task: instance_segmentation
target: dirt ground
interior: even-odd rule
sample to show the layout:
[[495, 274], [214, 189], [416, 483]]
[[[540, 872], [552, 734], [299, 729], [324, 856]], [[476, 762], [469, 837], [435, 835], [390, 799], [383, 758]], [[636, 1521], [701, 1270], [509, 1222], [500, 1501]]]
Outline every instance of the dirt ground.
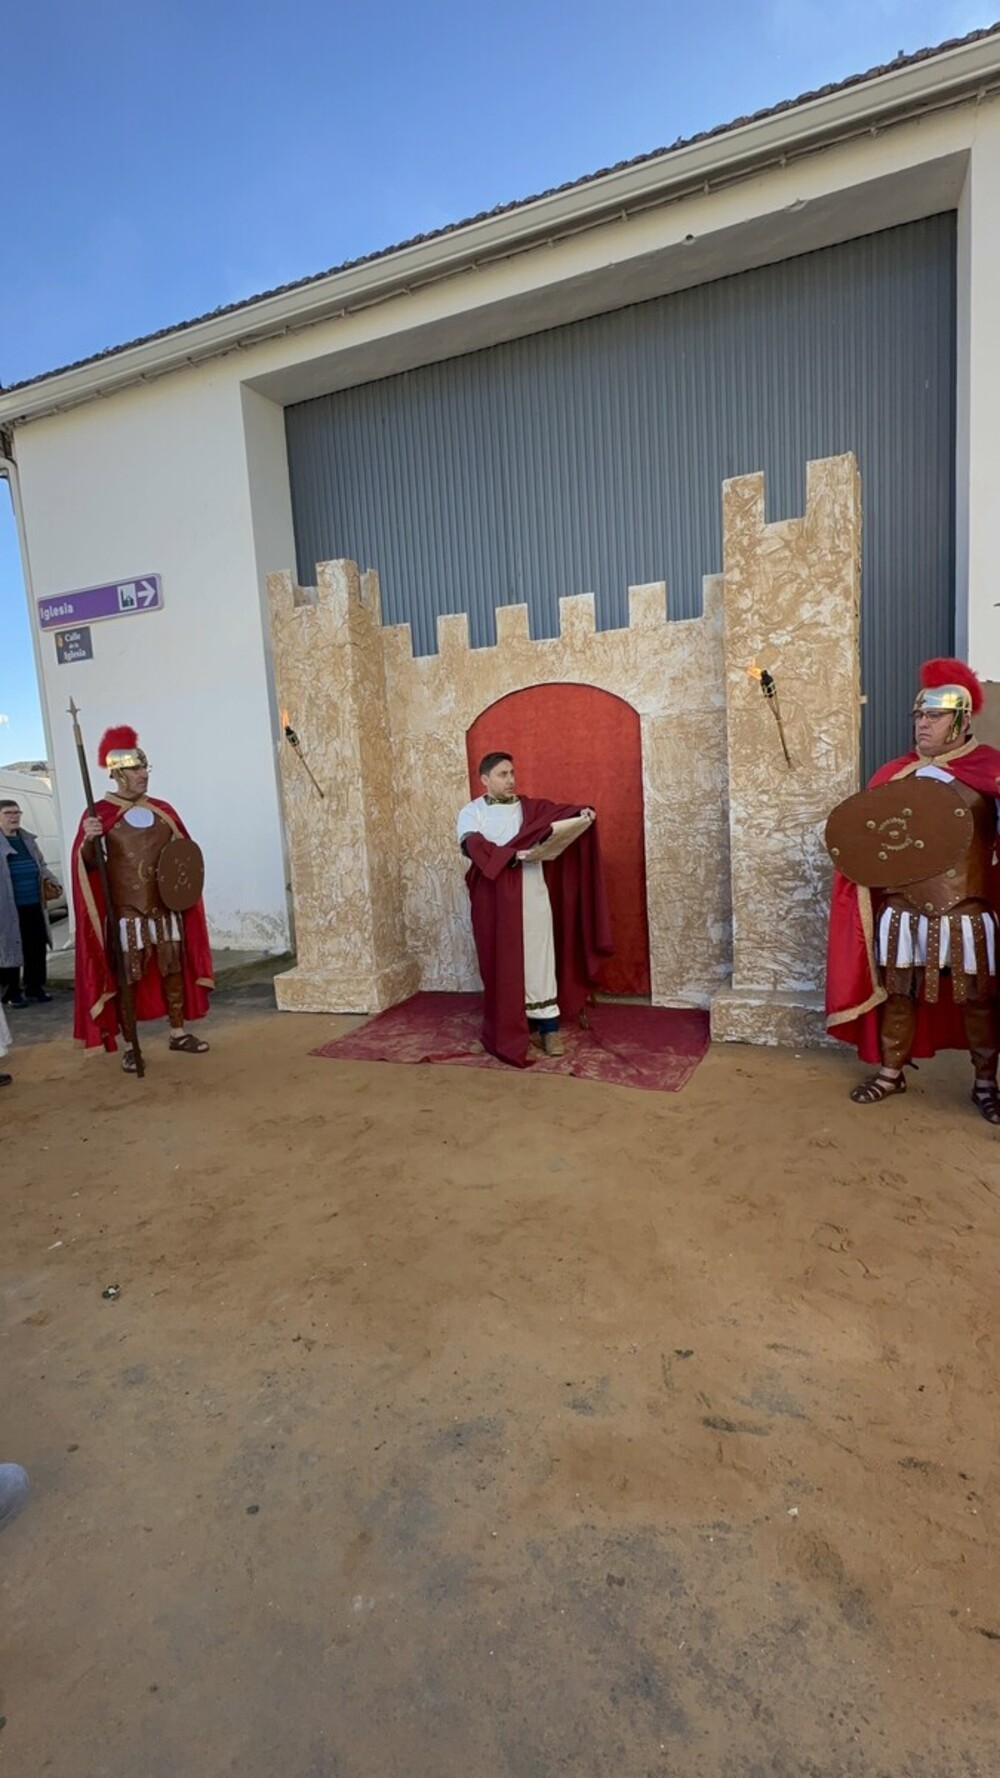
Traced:
[[15, 1085], [2, 1091], [2, 1457], [31, 1469], [32, 1501], [0, 1537], [2, 1772], [37, 1778], [917, 1778], [995, 1778], [1000, 1769], [1000, 1596], [997, 1533], [997, 1278], [1000, 1271], [1000, 1144], [967, 1104], [967, 1064], [953, 1057], [922, 1068], [904, 1101], [859, 1111], [844, 1101], [855, 1070], [846, 1056], [713, 1050], [682, 1094], [662, 1097], [562, 1078], [310, 1059], [338, 1021], [273, 1014], [264, 988], [223, 996], [205, 1060], [169, 1055], [155, 1037], [145, 1084], [69, 1047], [66, 1004], [16, 1017]]

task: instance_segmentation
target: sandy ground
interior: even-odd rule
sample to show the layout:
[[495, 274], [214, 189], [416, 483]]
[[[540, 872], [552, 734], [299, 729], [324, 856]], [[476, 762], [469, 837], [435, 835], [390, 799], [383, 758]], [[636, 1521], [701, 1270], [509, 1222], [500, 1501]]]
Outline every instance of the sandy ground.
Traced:
[[1000, 1145], [967, 1104], [966, 1063], [952, 1057], [922, 1069], [905, 1101], [861, 1111], [844, 1102], [854, 1071], [846, 1057], [714, 1050], [681, 1095], [661, 1097], [564, 1079], [310, 1059], [338, 1022], [271, 1014], [264, 989], [229, 995], [209, 1025], [210, 1058], [171, 1057], [153, 1040], [145, 1084], [67, 1045], [65, 1004], [20, 1018], [15, 1087], [3, 1089], [3, 1456], [30, 1467], [34, 1498], [0, 1540], [3, 1639], [0, 1770], [30, 1778], [696, 1778], [991, 1778], [1000, 1772], [1000, 1599], [997, 1545], [997, 1301]]

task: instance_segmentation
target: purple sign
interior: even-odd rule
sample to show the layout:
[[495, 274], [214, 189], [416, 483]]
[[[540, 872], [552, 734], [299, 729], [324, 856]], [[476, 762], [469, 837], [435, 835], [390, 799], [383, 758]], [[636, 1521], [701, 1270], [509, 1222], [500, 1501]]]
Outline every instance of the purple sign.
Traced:
[[159, 575], [148, 575], [141, 578], [89, 588], [55, 596], [37, 598], [39, 623], [42, 630], [64, 629], [103, 620], [162, 608], [161, 582]]

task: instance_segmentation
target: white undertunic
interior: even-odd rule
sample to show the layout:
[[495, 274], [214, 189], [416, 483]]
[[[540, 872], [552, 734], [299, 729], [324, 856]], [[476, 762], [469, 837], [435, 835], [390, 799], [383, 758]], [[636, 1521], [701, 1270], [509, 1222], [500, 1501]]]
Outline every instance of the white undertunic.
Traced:
[[[521, 873], [524, 958], [525, 1003], [528, 1019], [559, 1019], [552, 912], [542, 863], [529, 862], [516, 867]], [[523, 825], [522, 803], [487, 803], [486, 797], [480, 797], [464, 806], [457, 820], [458, 841], [474, 831], [495, 845], [508, 845]]]
[[[927, 958], [928, 918], [920, 914], [917, 924], [915, 946], [911, 940], [910, 921], [904, 917], [900, 925], [895, 963], [898, 968], [925, 967]], [[977, 970], [972, 923], [967, 915], [962, 915], [963, 956], [962, 971], [974, 976]], [[996, 922], [992, 912], [983, 909], [983, 918], [987, 947], [989, 974], [996, 975]], [[884, 968], [889, 962], [889, 929], [893, 909], [886, 907], [880, 918], [878, 932], [878, 961]], [[939, 949], [939, 966], [943, 969], [951, 965], [949, 921], [942, 917], [940, 928]], [[910, 775], [917, 778], [929, 778], [948, 783], [954, 782], [954, 774], [939, 766], [929, 763]]]

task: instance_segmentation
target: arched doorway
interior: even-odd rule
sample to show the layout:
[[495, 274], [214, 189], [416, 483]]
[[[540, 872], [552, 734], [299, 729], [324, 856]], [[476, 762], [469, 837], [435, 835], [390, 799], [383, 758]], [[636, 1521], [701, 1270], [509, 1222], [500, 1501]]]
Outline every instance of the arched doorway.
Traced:
[[482, 794], [477, 762], [488, 751], [505, 749], [514, 756], [519, 787], [528, 795], [544, 796], [555, 801], [589, 803], [598, 810], [600, 840], [616, 952], [601, 970], [601, 986], [611, 994], [645, 996], [650, 992], [645, 863], [640, 719], [634, 708], [616, 695], [585, 683], [558, 683], [530, 686], [499, 699], [479, 715], [466, 734], [471, 795]]

